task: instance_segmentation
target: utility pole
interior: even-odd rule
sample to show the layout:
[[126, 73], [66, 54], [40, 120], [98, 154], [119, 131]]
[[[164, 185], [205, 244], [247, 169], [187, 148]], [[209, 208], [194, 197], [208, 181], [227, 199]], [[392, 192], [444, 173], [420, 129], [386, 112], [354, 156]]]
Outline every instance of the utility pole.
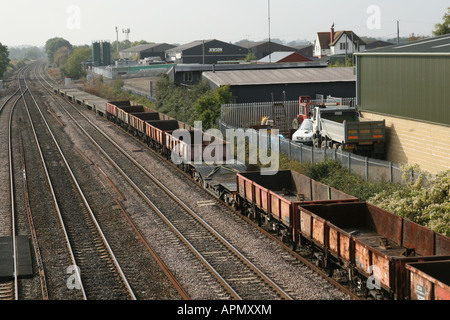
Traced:
[[126, 35], [127, 45], [128, 47], [130, 43], [129, 40], [129, 35], [131, 31], [129, 28], [124, 29], [122, 30], [125, 35]]
[[271, 32], [270, 15], [270, 0], [268, 0], [268, 20], [269, 42], [269, 63], [271, 63], [271, 56], [272, 52], [271, 47]]
[[116, 43], [117, 55], [119, 52], [119, 43], [118, 32], [118, 28], [117, 26], [115, 27], [116, 31]]
[[397, 20], [397, 45], [398, 45], [400, 40], [399, 39], [399, 20]]

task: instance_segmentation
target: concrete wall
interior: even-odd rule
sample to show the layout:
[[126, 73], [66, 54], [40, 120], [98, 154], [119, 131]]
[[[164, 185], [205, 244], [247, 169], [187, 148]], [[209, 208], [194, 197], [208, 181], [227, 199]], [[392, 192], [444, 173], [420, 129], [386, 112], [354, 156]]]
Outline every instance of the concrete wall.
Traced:
[[362, 112], [363, 117], [374, 120], [386, 120], [387, 150], [387, 156], [386, 160], [396, 163], [418, 164], [420, 168], [433, 174], [446, 170], [450, 170], [450, 147], [449, 143], [450, 135], [450, 126], [440, 125], [388, 116], [366, 112]]

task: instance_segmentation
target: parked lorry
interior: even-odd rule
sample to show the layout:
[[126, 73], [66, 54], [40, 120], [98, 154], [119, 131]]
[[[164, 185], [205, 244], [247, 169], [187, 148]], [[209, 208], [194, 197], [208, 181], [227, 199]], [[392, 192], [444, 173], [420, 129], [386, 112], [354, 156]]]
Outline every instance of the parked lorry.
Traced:
[[370, 121], [362, 118], [355, 107], [341, 106], [328, 106], [324, 108], [316, 106], [313, 111], [313, 132], [314, 130], [313, 143], [314, 147], [339, 149], [374, 158], [383, 159], [385, 150], [385, 121]]
[[317, 102], [317, 100], [312, 100], [310, 96], [299, 96], [299, 111], [296, 117], [292, 123], [292, 128], [298, 130], [305, 119], [311, 119], [313, 111], [315, 107], [325, 108], [328, 106], [338, 106], [342, 104], [335, 101], [328, 101], [328, 98], [334, 99], [336, 98], [328, 97], [326, 102]]
[[297, 116], [292, 123], [292, 127], [299, 130], [293, 135], [293, 142], [295, 137], [304, 135], [300, 129], [302, 123], [307, 119], [311, 120], [313, 124], [313, 134], [312, 143], [315, 148], [331, 148], [343, 150], [361, 155], [379, 159], [384, 158], [385, 148], [385, 121], [369, 121], [361, 117], [356, 107], [349, 105], [343, 105], [340, 101], [344, 99], [331, 98], [325, 101], [314, 101], [308, 96], [299, 96], [299, 111]]

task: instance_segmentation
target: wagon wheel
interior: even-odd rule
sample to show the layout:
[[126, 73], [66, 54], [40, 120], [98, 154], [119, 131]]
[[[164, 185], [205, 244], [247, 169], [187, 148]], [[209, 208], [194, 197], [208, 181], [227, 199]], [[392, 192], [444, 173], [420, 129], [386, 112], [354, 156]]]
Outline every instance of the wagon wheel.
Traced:
[[358, 275], [353, 278], [353, 283], [358, 291], [362, 294], [364, 294], [365, 288], [364, 280], [359, 276]]
[[192, 173], [192, 177], [195, 182], [203, 186], [203, 180], [201, 176], [197, 171], [193, 171]]

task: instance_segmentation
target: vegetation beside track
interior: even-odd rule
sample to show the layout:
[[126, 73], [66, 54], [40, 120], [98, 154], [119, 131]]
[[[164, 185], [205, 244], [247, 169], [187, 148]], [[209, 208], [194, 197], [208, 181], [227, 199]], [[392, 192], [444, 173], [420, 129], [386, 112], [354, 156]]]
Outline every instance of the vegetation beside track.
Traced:
[[[280, 155], [280, 168], [298, 171], [316, 180], [359, 198], [360, 200], [365, 201], [424, 226], [439, 233], [450, 236], [450, 169], [433, 176], [421, 171], [418, 179], [411, 183], [398, 184], [385, 181], [367, 181], [343, 167], [338, 160], [326, 159], [319, 163], [301, 163], [290, 160], [286, 156]], [[404, 173], [410, 172], [410, 167], [404, 167]], [[416, 166], [413, 171], [420, 172]]]

